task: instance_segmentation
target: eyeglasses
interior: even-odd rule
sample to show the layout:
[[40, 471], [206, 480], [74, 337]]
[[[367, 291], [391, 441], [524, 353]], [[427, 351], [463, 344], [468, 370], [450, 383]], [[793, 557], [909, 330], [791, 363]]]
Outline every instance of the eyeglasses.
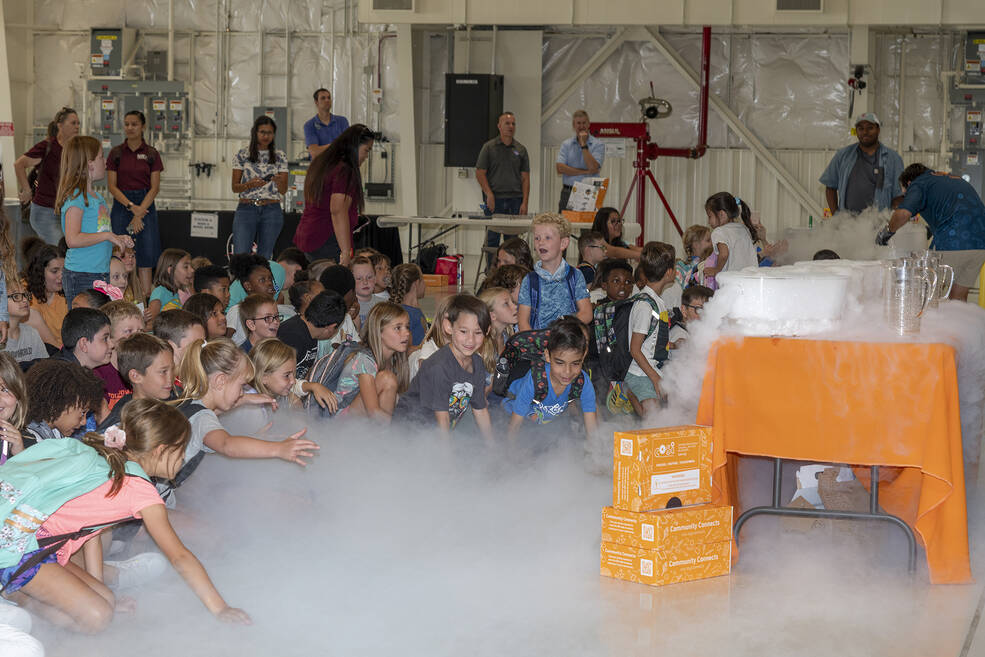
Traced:
[[269, 315], [261, 317], [250, 318], [254, 321], [263, 321], [269, 325], [270, 324], [279, 323], [283, 320], [283, 316], [278, 314], [279, 315]]
[[607, 250], [607, 245], [605, 244], [592, 244], [587, 246], [589, 247], [587, 248], [593, 248], [602, 250], [603, 252]]
[[697, 312], [701, 311], [703, 309], [703, 305], [684, 304], [684, 306], [693, 310]]
[[15, 302], [25, 301], [31, 301], [32, 297], [31, 292], [18, 292], [16, 293], [8, 294], [8, 299], [9, 299]]

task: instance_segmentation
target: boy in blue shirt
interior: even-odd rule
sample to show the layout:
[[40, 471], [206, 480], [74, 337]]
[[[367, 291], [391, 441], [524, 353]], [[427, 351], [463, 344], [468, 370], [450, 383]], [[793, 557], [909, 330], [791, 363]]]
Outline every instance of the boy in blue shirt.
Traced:
[[539, 257], [533, 271], [525, 277], [520, 287], [518, 320], [519, 330], [542, 329], [555, 320], [566, 315], [574, 315], [586, 325], [592, 321], [593, 311], [584, 277], [581, 272], [564, 261], [563, 256], [569, 245], [571, 230], [569, 222], [558, 214], [544, 212], [533, 219], [534, 250]]
[[597, 428], [595, 393], [589, 375], [581, 368], [587, 352], [587, 338], [584, 326], [575, 318], [563, 318], [551, 324], [547, 347], [545, 353], [546, 363], [533, 363], [530, 372], [510, 385], [508, 398], [504, 400], [503, 407], [510, 415], [508, 434], [510, 439], [514, 439], [527, 419], [537, 425], [545, 425], [562, 415], [573, 401], [580, 405], [587, 434], [591, 435]]

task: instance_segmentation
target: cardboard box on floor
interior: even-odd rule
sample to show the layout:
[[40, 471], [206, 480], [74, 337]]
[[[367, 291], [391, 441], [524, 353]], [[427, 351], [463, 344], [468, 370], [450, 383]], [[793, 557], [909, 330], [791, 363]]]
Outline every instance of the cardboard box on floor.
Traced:
[[629, 546], [606, 542], [601, 543], [601, 558], [600, 571], [601, 575], [649, 585], [664, 585], [729, 574], [731, 562], [731, 540], [712, 543], [681, 545], [665, 550], [656, 550]]
[[613, 508], [631, 511], [663, 510], [673, 498], [684, 506], [711, 502], [711, 427], [687, 425], [667, 428], [614, 432]]
[[729, 506], [696, 505], [696, 506], [652, 512], [634, 512], [605, 507], [602, 514], [602, 541], [653, 550], [664, 550], [686, 545], [714, 543], [730, 540], [732, 532], [733, 508]]

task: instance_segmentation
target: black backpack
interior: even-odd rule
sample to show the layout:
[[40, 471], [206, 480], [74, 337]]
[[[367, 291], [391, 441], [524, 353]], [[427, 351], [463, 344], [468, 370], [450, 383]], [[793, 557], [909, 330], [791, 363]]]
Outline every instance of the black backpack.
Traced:
[[638, 301], [645, 301], [651, 306], [651, 317], [647, 336], [651, 335], [655, 330], [660, 332], [655, 346], [654, 358], [659, 369], [668, 358], [669, 326], [669, 314], [659, 309], [656, 301], [649, 294], [641, 293], [627, 299], [601, 304], [593, 310], [593, 329], [590, 351], [598, 354], [598, 367], [603, 377], [610, 381], [623, 381], [633, 360], [630, 350], [629, 321], [633, 305]]
[[436, 264], [438, 259], [447, 255], [447, 245], [429, 241], [424, 245], [420, 247], [415, 263], [421, 268], [423, 274], [434, 274], [436, 269]]
[[[541, 403], [547, 398], [550, 384], [546, 369], [545, 351], [550, 333], [550, 329], [543, 329], [519, 332], [510, 337], [507, 341], [502, 354], [498, 360], [491, 390], [496, 394], [503, 397], [509, 396], [509, 386], [515, 381], [523, 377], [530, 371], [534, 385], [534, 402]], [[569, 390], [568, 401], [579, 400], [585, 383], [585, 373], [581, 373], [572, 383]]]
[[[360, 342], [352, 340], [347, 340], [340, 344], [329, 354], [317, 360], [315, 364], [309, 370], [307, 380], [319, 383], [334, 392], [345, 366], [351, 358], [360, 352], [371, 354], [368, 348]], [[312, 395], [307, 395], [304, 400], [305, 407], [310, 414], [315, 414], [319, 417], [330, 417], [335, 415], [312, 400]], [[338, 398], [338, 409], [335, 414], [340, 412], [351, 404], [359, 393], [357, 388]]]

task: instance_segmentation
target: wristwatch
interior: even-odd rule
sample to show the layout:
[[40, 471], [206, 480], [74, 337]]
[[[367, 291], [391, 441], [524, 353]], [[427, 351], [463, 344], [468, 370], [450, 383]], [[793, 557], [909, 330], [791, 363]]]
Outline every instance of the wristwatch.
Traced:
[[586, 150], [590, 149], [589, 148], [587, 144], [585, 145], [581, 145], [581, 149]]

